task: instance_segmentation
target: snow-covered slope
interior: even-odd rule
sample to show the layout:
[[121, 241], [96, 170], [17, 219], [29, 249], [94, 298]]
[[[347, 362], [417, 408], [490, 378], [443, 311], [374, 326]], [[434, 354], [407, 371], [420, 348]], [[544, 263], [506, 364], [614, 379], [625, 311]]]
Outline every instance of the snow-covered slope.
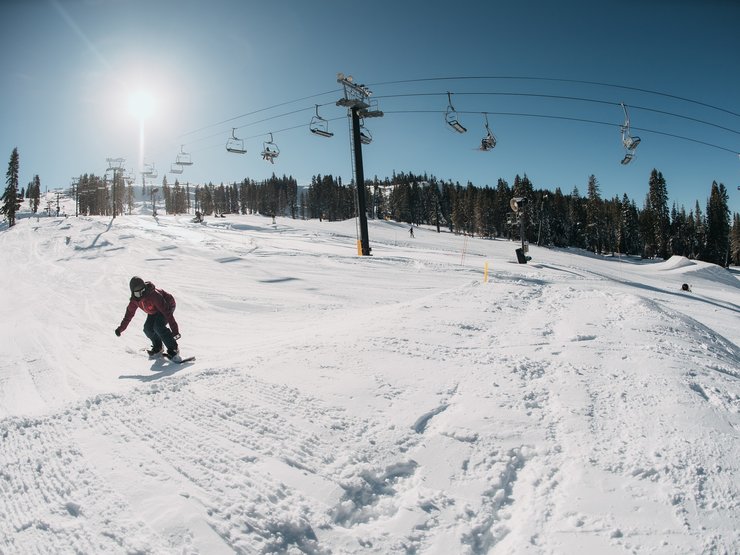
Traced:
[[[356, 222], [320, 222], [233, 215], [196, 224], [187, 217], [133, 215], [115, 218], [26, 218], [0, 233], [2, 300], [0, 378], [0, 553], [535, 553], [735, 553], [740, 551], [740, 282], [727, 270], [680, 258], [658, 263], [531, 247], [531, 264], [515, 264], [514, 243], [462, 237], [421, 228], [410, 239], [407, 225], [370, 221], [371, 258], [356, 256]], [[130, 276], [139, 275], [176, 295], [182, 354], [197, 354], [195, 364], [177, 365], [147, 359], [140, 312], [120, 339], [112, 333], [124, 314]]]

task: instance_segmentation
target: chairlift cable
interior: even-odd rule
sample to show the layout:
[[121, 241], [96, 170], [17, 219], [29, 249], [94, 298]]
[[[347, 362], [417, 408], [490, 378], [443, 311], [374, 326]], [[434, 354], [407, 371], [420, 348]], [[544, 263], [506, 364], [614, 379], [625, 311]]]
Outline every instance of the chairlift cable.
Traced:
[[[484, 112], [468, 111], [458, 111], [458, 113], [467, 114], [481, 114], [486, 113], [490, 115], [553, 119], [600, 125], [619, 128], [622, 124], [616, 124], [613, 122], [607, 122], [581, 118], [543, 114], [524, 113], [516, 112], [500, 112], [488, 111]], [[632, 129], [649, 133], [661, 135], [692, 142], [738, 155], [738, 149], [732, 149], [693, 138], [656, 130], [636, 127], [632, 127]], [[439, 110], [384, 110], [385, 114], [443, 114], [446, 112]], [[276, 130], [274, 134], [305, 128], [305, 122], [301, 124]], [[193, 151], [195, 154], [202, 151], [224, 146], [220, 143], [201, 148]], [[265, 134], [258, 134], [250, 136], [243, 137], [243, 141], [263, 137]], [[328, 122], [342, 120], [347, 116], [340, 116], [333, 118], [327, 118]], [[630, 105], [630, 109], [635, 107]], [[222, 137], [220, 133], [217, 137]]]
[[[375, 83], [370, 86], [378, 86], [425, 82], [463, 80], [509, 80], [557, 82], [583, 84], [635, 91], [674, 99], [695, 104], [736, 116], [740, 117], [739, 113], [715, 105], [668, 93], [642, 88], [603, 82], [583, 80], [525, 76], [451, 76], [388, 81]], [[197, 133], [235, 120], [290, 104], [330, 94], [341, 92], [341, 88], [323, 92], [291, 100], [235, 116], [231, 118], [180, 134], [178, 138]], [[640, 106], [631, 106], [635, 109], [650, 111], [684, 119], [711, 126], [740, 135], [738, 131], [692, 117]], [[609, 102], [586, 98], [528, 93], [455, 93], [459, 94], [507, 94], [519, 96], [533, 96], [568, 99], [601, 103], [614, 104]], [[417, 93], [415, 94], [376, 96], [376, 98], [386, 98], [408, 96], [428, 96], [435, 93]], [[261, 122], [311, 108], [299, 110], [243, 125], [238, 128]], [[222, 132], [217, 134], [207, 136], [194, 140], [199, 141], [222, 136]], [[329, 105], [334, 103], [327, 103], [319, 106]]]
[[[701, 105], [731, 114], [740, 116], [740, 114], [719, 107], [670, 94], [634, 87], [590, 81], [533, 77], [499, 76], [474, 76], [470, 77], [447, 77], [418, 79], [382, 82], [373, 86], [430, 81], [461, 80], [512, 79], [549, 81], [587, 84], [633, 90], [672, 98]], [[619, 105], [615, 102], [574, 96], [531, 93], [501, 92], [458, 92], [457, 95], [486, 95], [519, 96], [561, 99], [612, 105]], [[331, 91], [323, 92], [284, 102], [256, 110], [181, 134], [177, 137], [189, 135], [238, 119], [297, 102], [341, 91], [337, 89]], [[689, 116], [642, 106], [630, 105], [634, 109], [666, 115], [706, 125], [736, 134], [740, 134], [737, 130]], [[307, 107], [275, 115], [242, 125], [238, 129], [265, 122], [322, 106], [333, 105], [333, 102], [321, 104], [314, 104], [313, 108]], [[374, 97], [379, 99], [390, 98], [434, 96], [449, 93], [417, 93], [384, 95]], [[223, 132], [195, 139], [191, 142], [198, 142], [222, 136]]]
[[[589, 98], [561, 95], [555, 95], [532, 93], [498, 92], [457, 92], [456, 95], [463, 96], [467, 95], [474, 96], [484, 96], [488, 95], [503, 96], [517, 96], [543, 98], [569, 100], [587, 102], [615, 106], [621, 105], [617, 102]], [[662, 110], [630, 104], [631, 109], [651, 112], [687, 120], [713, 127], [739, 135], [740, 131], [693, 117]], [[442, 96], [448, 94], [440, 92], [438, 93], [416, 93], [398, 94], [377, 96], [376, 99], [384, 99], [422, 96]]]
[[460, 80], [521, 80], [544, 81], [584, 84], [615, 88], [651, 94], [661, 96], [699, 105], [729, 114], [740, 117], [740, 113], [727, 109], [692, 99], [658, 91], [636, 87], [593, 81], [570, 79], [540, 77], [524, 76], [458, 76], [456, 77], [446, 77], [422, 78], [382, 82], [369, 84], [368, 86], [379, 86], [422, 82]]
[[284, 102], [243, 114], [212, 124], [202, 127], [198, 129], [180, 134], [178, 138], [197, 133], [204, 130], [231, 122], [235, 120], [266, 111], [290, 104], [329, 94], [341, 92], [340, 88], [324, 92]]
[[[283, 113], [256, 121], [250, 122], [240, 126], [233, 127], [233, 129], [237, 130], [257, 124], [266, 122], [283, 117], [314, 109], [306, 107], [307, 108], [302, 108], [288, 112]], [[189, 144], [223, 136], [223, 130], [221, 132], [192, 140]]]
[[[300, 124], [280, 129], [270, 132], [274, 135], [284, 132], [300, 129], [305, 129], [306, 125], [304, 122]], [[222, 142], [202, 147], [191, 152], [196, 154], [207, 150], [224, 147]], [[265, 133], [256, 134], [239, 138], [244, 141], [264, 137]], [[345, 118], [345, 116], [339, 116], [341, 117], [327, 118], [327, 122], [337, 121]], [[210, 138], [223, 138], [223, 133], [209, 137]], [[200, 140], [206, 140], [204, 138]]]
[[[601, 125], [612, 127], [621, 127], [621, 124], [616, 124], [612, 122], [606, 122], [581, 118], [543, 114], [520, 113], [514, 112], [498, 112], [488, 111], [488, 115], [526, 117], [552, 119], [571, 121]], [[731, 149], [696, 139], [670, 133], [645, 128], [635, 127], [631, 127], [631, 129], [670, 137], [684, 140], [704, 145], [713, 148], [737, 154], [737, 149]], [[445, 112], [438, 110], [385, 110], [384, 114], [401, 114], [424, 113], [432, 113], [436, 114]], [[466, 111], [460, 111], [457, 113], [468, 114], [480, 114], [484, 112]]]

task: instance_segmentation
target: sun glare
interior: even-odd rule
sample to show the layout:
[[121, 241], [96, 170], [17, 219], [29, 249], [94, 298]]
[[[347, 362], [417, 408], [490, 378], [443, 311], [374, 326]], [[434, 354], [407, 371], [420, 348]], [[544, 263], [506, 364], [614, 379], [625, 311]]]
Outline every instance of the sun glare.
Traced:
[[141, 121], [142, 121], [153, 115], [155, 108], [155, 99], [148, 91], [140, 90], [133, 93], [129, 96], [128, 107], [130, 113]]

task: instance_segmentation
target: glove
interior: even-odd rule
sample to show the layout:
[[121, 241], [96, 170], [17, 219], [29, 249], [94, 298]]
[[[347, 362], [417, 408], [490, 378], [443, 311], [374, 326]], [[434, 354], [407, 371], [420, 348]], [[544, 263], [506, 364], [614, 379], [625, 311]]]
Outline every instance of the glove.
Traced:
[[179, 333], [178, 333], [173, 336], [173, 337], [175, 340], [179, 340], [181, 338], [181, 334]]
[[115, 335], [118, 337], [120, 337], [121, 333], [122, 333], [120, 327], [115, 329]]

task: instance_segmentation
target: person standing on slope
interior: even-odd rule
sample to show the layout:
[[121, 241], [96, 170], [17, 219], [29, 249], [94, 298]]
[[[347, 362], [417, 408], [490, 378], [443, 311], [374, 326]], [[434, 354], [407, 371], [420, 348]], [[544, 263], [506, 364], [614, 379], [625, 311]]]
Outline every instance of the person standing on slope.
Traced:
[[130, 281], [131, 296], [122, 321], [115, 331], [116, 336], [120, 337], [121, 333], [125, 330], [135, 314], [138, 307], [148, 314], [143, 329], [145, 335], [152, 341], [152, 348], [146, 351], [151, 357], [163, 351], [163, 344], [167, 349], [167, 356], [171, 358], [177, 357], [179, 352], [177, 341], [180, 337], [178, 325], [173, 315], [176, 305], [174, 297], [165, 291], [157, 288], [150, 282], [146, 282], [138, 276], [133, 276]]

